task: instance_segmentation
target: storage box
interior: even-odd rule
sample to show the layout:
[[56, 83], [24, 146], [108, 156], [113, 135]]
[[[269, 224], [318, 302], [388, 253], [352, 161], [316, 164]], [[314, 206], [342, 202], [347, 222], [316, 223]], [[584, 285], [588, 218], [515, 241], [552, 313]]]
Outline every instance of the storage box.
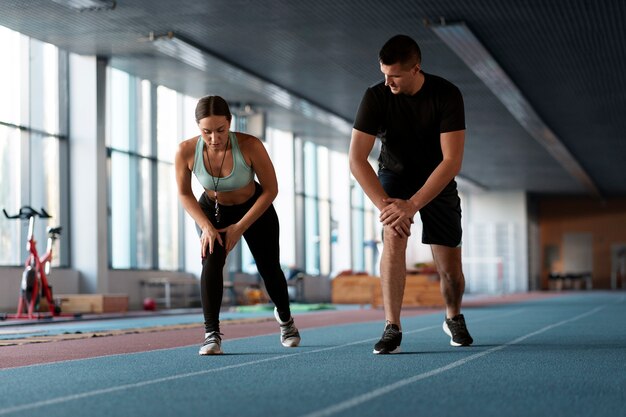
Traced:
[[128, 295], [124, 294], [55, 294], [54, 297], [56, 300], [60, 300], [61, 309], [62, 313], [112, 313], [127, 312], [129, 299]]

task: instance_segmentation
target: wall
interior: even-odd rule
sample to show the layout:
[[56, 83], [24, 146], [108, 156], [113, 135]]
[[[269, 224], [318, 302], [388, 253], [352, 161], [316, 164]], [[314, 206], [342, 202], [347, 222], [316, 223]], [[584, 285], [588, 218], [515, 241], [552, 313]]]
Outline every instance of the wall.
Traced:
[[90, 57], [71, 54], [70, 58], [69, 125], [69, 178], [70, 212], [69, 225], [64, 225], [64, 230], [68, 231], [70, 246], [70, 267], [80, 271], [80, 293], [105, 293], [110, 292], [108, 288], [108, 253], [107, 202], [106, 151], [104, 133], [104, 113], [106, 63]]
[[[539, 219], [542, 253], [542, 267], [541, 282], [543, 290], [549, 288], [548, 275], [552, 268], [553, 272], [566, 273], [563, 269], [563, 250], [564, 238], [565, 234], [582, 233], [590, 233], [592, 237], [592, 276], [593, 288], [608, 289], [611, 285], [611, 246], [619, 244], [626, 244], [626, 199], [615, 199], [603, 201], [575, 198], [561, 198], [557, 199], [545, 199], [539, 203]], [[549, 258], [550, 247], [554, 255], [551, 263]]]
[[541, 249], [540, 230], [538, 208], [538, 204], [537, 199], [532, 197], [528, 199], [527, 211], [528, 221], [528, 248], [529, 270], [529, 291], [536, 291], [541, 289]]
[[463, 225], [464, 229], [463, 246], [464, 271], [466, 278], [466, 291], [485, 293], [508, 293], [528, 291], [529, 281], [528, 230], [529, 226], [527, 200], [526, 194], [520, 190], [510, 192], [487, 192], [462, 195], [463, 209]]
[[[7, 313], [15, 313], [17, 309], [22, 274], [24, 270], [24, 267], [2, 267], [0, 270], [0, 287], [3, 291], [0, 291], [0, 312]], [[48, 281], [53, 290], [53, 294], [71, 294], [78, 293], [79, 289], [79, 273], [73, 270], [61, 268], [53, 268], [50, 274]]]
[[[531, 261], [529, 254], [529, 241], [536, 233], [531, 233], [533, 224], [529, 217], [529, 209], [526, 193], [522, 191], [502, 192], [491, 192], [474, 191], [461, 194], [463, 231], [463, 265], [466, 281], [466, 293], [508, 293], [528, 291], [530, 278], [529, 265]], [[416, 221], [411, 231], [407, 253], [407, 267], [412, 268], [416, 262], [432, 262], [432, 257], [429, 246], [421, 244], [422, 226], [417, 215]]]
[[[165, 277], [173, 277], [196, 278], [193, 274], [181, 272], [162, 271], [116, 270], [109, 270], [108, 274], [109, 280], [109, 294], [127, 294], [129, 298], [129, 310], [138, 310], [143, 308], [143, 295], [141, 289], [141, 281], [148, 278]], [[23, 267], [1, 267], [0, 272], [0, 307], [0, 313], [12, 313], [16, 312]], [[60, 268], [53, 268], [49, 281], [53, 289], [53, 294], [77, 294], [84, 293], [80, 288], [80, 273], [75, 270]], [[200, 284], [198, 278], [198, 289]]]
[[[108, 276], [109, 278], [109, 293], [114, 294], [127, 294], [129, 297], [129, 310], [137, 310], [143, 308], [143, 295], [141, 289], [141, 281], [148, 278], [171, 277], [176, 278], [180, 277], [187, 278], [196, 278], [193, 274], [181, 272], [147, 270], [143, 271], [137, 270], [109, 270]], [[198, 278], [198, 289], [201, 283]]]

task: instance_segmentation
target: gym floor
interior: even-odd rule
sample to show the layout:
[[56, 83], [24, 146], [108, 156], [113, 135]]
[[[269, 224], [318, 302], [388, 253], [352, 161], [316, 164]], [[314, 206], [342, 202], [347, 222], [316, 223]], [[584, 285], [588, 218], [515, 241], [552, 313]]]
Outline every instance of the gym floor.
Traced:
[[402, 353], [394, 355], [372, 355], [372, 347], [383, 331], [383, 311], [376, 309], [347, 307], [294, 314], [302, 336], [302, 346], [290, 349], [280, 346], [278, 328], [270, 310], [253, 313], [224, 313], [222, 323], [224, 355], [203, 357], [196, 354], [203, 337], [200, 311], [116, 317], [87, 317], [75, 321], [44, 323], [1, 322], [0, 328], [0, 415], [93, 416], [185, 416], [205, 415], [228, 416], [504, 416], [626, 416], [626, 325], [626, 293], [585, 291], [553, 293], [532, 293], [513, 296], [466, 300], [463, 311], [475, 342], [471, 348], [452, 347], [441, 329], [443, 314], [440, 309], [404, 309]]

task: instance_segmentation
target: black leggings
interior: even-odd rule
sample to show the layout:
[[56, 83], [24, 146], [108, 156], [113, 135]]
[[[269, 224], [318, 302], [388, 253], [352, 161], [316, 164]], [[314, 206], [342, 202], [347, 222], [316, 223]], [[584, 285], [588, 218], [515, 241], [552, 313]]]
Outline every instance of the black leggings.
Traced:
[[[279, 220], [272, 204], [246, 231], [243, 235], [255, 260], [258, 271], [263, 280], [269, 296], [276, 306], [281, 320], [286, 321], [291, 317], [286, 279], [280, 265], [279, 254]], [[202, 259], [201, 288], [201, 296], [206, 332], [219, 331], [219, 316], [223, 294], [223, 271], [226, 260], [225, 248], [215, 241], [213, 253], [209, 255], [207, 247], [206, 257]], [[247, 201], [241, 204], [228, 206], [220, 206], [220, 223], [215, 222], [215, 204], [204, 192], [198, 202], [207, 217], [217, 229], [223, 228], [240, 220], [249, 210], [262, 192], [261, 184], [255, 183], [255, 194]]]

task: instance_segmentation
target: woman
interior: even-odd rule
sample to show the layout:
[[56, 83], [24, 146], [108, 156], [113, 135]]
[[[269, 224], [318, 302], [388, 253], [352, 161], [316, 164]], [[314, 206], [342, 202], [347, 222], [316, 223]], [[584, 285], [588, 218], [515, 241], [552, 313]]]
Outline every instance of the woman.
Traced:
[[[279, 260], [279, 227], [278, 218], [272, 203], [278, 192], [276, 174], [266, 149], [258, 138], [241, 132], [230, 132], [230, 125], [232, 116], [225, 100], [218, 96], [206, 96], [199, 100], [195, 111], [196, 121], [200, 130], [200, 136], [185, 140], [180, 144], [175, 159], [176, 178], [180, 200], [184, 208], [194, 220], [199, 230], [202, 262], [201, 285], [201, 295], [205, 326], [205, 340], [199, 351], [199, 355], [222, 354], [219, 318], [223, 292], [223, 268], [228, 254], [243, 236], [246, 240], [269, 295], [275, 305], [274, 315], [280, 326], [282, 346], [295, 348], [300, 342], [300, 336], [291, 315], [286, 281]], [[192, 192], [191, 182], [192, 172], [206, 190], [197, 202]], [[253, 181], [256, 173], [259, 182]]]

